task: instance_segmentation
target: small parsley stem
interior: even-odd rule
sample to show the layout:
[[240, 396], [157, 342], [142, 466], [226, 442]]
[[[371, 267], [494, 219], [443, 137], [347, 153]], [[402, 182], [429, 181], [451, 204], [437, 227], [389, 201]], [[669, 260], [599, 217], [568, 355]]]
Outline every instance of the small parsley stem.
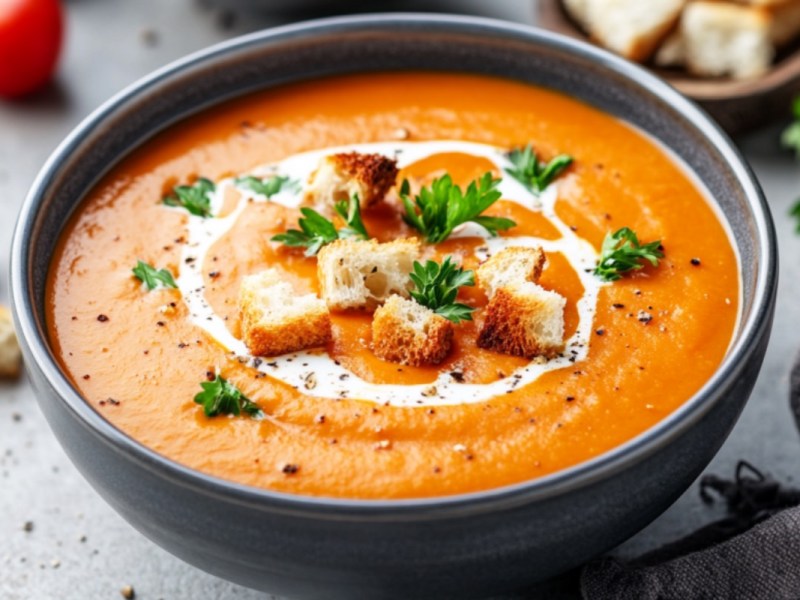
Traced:
[[467, 305], [455, 301], [460, 287], [465, 286], [474, 286], [474, 272], [470, 270], [466, 271], [454, 264], [448, 255], [441, 264], [429, 259], [425, 264], [415, 261], [413, 265], [413, 272], [409, 275], [415, 287], [409, 293], [418, 303], [431, 309], [436, 313], [455, 323], [472, 320], [472, 313], [475, 309]]
[[607, 234], [602, 245], [600, 258], [594, 271], [595, 275], [607, 282], [618, 280], [627, 272], [643, 269], [642, 261], [646, 261], [655, 267], [659, 265], [659, 259], [664, 257], [660, 240], [641, 245], [637, 236], [630, 228], [624, 227], [615, 232]]

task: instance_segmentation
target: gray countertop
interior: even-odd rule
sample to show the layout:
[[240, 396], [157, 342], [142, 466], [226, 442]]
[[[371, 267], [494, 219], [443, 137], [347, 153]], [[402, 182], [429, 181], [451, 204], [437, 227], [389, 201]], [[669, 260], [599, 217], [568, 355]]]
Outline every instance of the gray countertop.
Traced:
[[[138, 599], [262, 598], [266, 596], [216, 578], [187, 565], [152, 544], [114, 513], [78, 474], [57, 443], [38, 408], [29, 382], [25, 378], [15, 383], [0, 382], [0, 597], [7, 600], [63, 598], [121, 598], [120, 589], [131, 584]], [[8, 250], [16, 213], [30, 184], [49, 153], [73, 126], [106, 98], [148, 72], [187, 53], [232, 36], [289, 20], [285, 17], [226, 12], [211, 2], [140, 0], [136, 2], [75, 0], [67, 3], [67, 40], [57, 80], [43, 93], [24, 102], [0, 103], [0, 301], [7, 303]], [[786, 212], [800, 192], [800, 172], [792, 156], [778, 148], [779, 127], [775, 126], [736, 140], [761, 181], [776, 219], [781, 257], [779, 298], [772, 340], [755, 391], [737, 426], [707, 471], [730, 477], [738, 460], [746, 459], [783, 482], [791, 482], [797, 472], [800, 444], [787, 404], [789, 367], [800, 346], [800, 238]], [[721, 515], [722, 508], [701, 503], [696, 483], [661, 517], [614, 552], [621, 556], [634, 556], [679, 537]], [[533, 22], [533, 3], [516, 0], [496, 0], [492, 2], [454, 1], [393, 3], [403, 8], [469, 12], [524, 22]], [[568, 576], [553, 586], [531, 592], [531, 596], [573, 597], [574, 576]]]

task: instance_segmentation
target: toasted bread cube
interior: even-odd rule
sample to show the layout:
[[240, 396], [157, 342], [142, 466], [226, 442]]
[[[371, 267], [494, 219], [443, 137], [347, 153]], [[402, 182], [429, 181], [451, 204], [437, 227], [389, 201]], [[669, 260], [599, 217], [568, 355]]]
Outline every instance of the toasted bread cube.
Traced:
[[654, 61], [657, 66], [666, 67], [683, 67], [686, 63], [686, 56], [685, 41], [683, 35], [679, 29], [669, 35], [655, 54]]
[[318, 255], [318, 276], [322, 296], [330, 309], [335, 310], [360, 309], [373, 310], [393, 294], [408, 297], [408, 290], [411, 284], [409, 274], [413, 269], [413, 262], [419, 258], [421, 250], [417, 238], [407, 238], [385, 243], [372, 239], [364, 241], [349, 239], [338, 240], [322, 248]]
[[373, 351], [378, 357], [388, 361], [414, 366], [433, 365], [441, 363], [450, 351], [454, 330], [452, 322], [414, 301], [393, 294], [375, 313], [372, 324], [372, 337]]
[[362, 207], [369, 207], [383, 199], [389, 190], [395, 183], [398, 172], [397, 161], [380, 154], [364, 154], [356, 152], [329, 155], [323, 158], [309, 179], [308, 198], [320, 210], [330, 209], [337, 201], [348, 200], [357, 194]]
[[478, 337], [477, 345], [482, 348], [496, 351], [501, 353], [530, 358], [541, 356], [551, 359], [563, 350], [565, 298], [556, 292], [549, 291], [532, 282], [524, 283], [497, 289], [486, 308], [484, 321]]
[[20, 375], [21, 359], [21, 353], [18, 341], [14, 331], [11, 313], [6, 307], [0, 305], [0, 378], [16, 378]]
[[525, 247], [508, 247], [496, 253], [479, 266], [476, 272], [478, 284], [490, 298], [500, 287], [523, 283], [527, 281], [534, 282], [538, 281], [546, 261], [546, 255], [540, 247], [533, 248]]
[[330, 317], [325, 303], [314, 294], [298, 295], [289, 283], [281, 279], [279, 272], [274, 269], [268, 269], [257, 274], [244, 277], [239, 291], [239, 303], [241, 315], [243, 339], [251, 353], [256, 356], [274, 356], [318, 346], [324, 346], [331, 338], [331, 326]]
[[581, 25], [594, 40], [605, 47], [631, 60], [643, 62], [649, 58], [676, 25], [687, 0], [565, 0], [564, 6], [577, 23]]
[[741, 79], [760, 76], [768, 71], [775, 55], [775, 49], [771, 37], [771, 20], [767, 12], [757, 8], [712, 2], [694, 2], [688, 6], [682, 18], [681, 31], [685, 41], [686, 63], [690, 73], [703, 76], [730, 76]]

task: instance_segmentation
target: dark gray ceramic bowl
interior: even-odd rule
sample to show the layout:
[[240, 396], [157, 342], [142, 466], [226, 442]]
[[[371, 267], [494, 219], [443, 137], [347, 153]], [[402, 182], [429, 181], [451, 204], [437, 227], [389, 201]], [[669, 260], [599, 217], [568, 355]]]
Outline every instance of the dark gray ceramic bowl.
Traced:
[[[704, 468], [730, 431], [754, 384], [768, 340], [776, 288], [776, 244], [767, 205], [751, 173], [729, 141], [701, 111], [652, 75], [600, 50], [524, 26], [475, 18], [399, 15], [333, 19], [272, 30], [233, 40], [168, 66], [113, 98], [78, 127], [46, 163], [24, 204], [13, 242], [11, 277], [16, 322], [43, 412], [74, 463], [107, 501], [146, 536], [183, 559], [207, 571], [245, 585], [294, 597], [347, 598], [474, 596], [516, 588], [552, 576], [595, 556], [632, 535], [668, 507]], [[250, 488], [210, 477], [169, 461], [114, 428], [82, 400], [55, 361], [44, 326], [45, 279], [59, 232], [88, 190], [115, 163], [154, 134], [192, 113], [242, 94], [296, 80], [357, 71], [427, 69], [500, 75], [560, 90], [629, 121], [653, 135], [690, 165], [713, 193], [732, 228], [742, 261], [743, 302], [741, 322], [728, 357], [700, 392], [658, 425], [622, 446], [579, 466], [526, 483], [469, 495], [406, 501], [351, 501], [301, 497]]]

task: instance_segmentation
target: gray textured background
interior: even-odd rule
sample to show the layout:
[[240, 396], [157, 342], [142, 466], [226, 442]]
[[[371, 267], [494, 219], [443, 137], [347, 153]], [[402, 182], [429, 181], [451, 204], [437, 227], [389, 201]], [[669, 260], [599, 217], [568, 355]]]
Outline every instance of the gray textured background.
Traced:
[[[266, 598], [262, 594], [225, 582], [184, 564], [149, 542], [118, 517], [77, 473], [56, 442], [36, 404], [29, 384], [24, 378], [16, 383], [0, 382], [0, 597], [4, 600], [121, 598], [120, 588], [132, 584], [139, 599]], [[10, 239], [17, 210], [31, 181], [51, 150], [75, 124], [114, 92], [169, 61], [230, 36], [286, 21], [290, 18], [225, 11], [214, 3], [183, 0], [75, 0], [67, 3], [67, 40], [56, 82], [42, 94], [25, 102], [0, 104], [0, 302], [8, 302], [7, 267]], [[786, 212], [800, 192], [800, 173], [791, 155], [778, 148], [779, 125], [736, 140], [757, 172], [776, 217], [781, 257], [781, 280], [774, 334], [756, 390], [739, 423], [707, 471], [728, 476], [743, 457], [785, 483], [794, 480], [800, 460], [800, 445], [787, 404], [789, 368], [800, 344], [800, 241]], [[614, 552], [631, 557], [678, 537], [721, 515], [721, 507], [701, 504], [696, 485], [653, 524]], [[533, 23], [534, 3], [521, 0], [441, 0], [437, 2], [396, 2], [392, 4], [410, 10], [460, 11]], [[572, 597], [575, 578], [569, 575], [555, 585], [530, 592], [529, 597]], [[371, 10], [384, 9], [385, 3], [366, 3]]]

